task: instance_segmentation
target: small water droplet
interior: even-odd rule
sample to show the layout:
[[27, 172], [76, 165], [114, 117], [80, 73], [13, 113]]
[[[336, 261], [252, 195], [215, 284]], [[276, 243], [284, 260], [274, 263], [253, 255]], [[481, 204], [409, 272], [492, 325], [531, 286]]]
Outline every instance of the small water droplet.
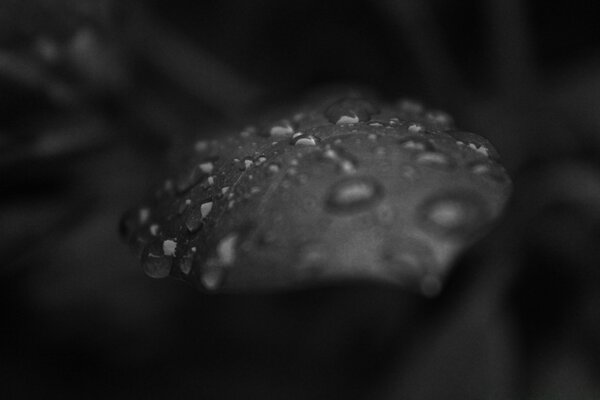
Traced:
[[453, 167], [453, 164], [450, 158], [446, 155], [438, 152], [429, 151], [421, 153], [416, 156], [416, 162], [422, 165], [425, 165], [442, 169], [449, 169]]
[[208, 161], [209, 162], [204, 162], [199, 164], [199, 167], [201, 171], [207, 174], [213, 173], [212, 172], [214, 168], [214, 164], [212, 162]]
[[223, 195], [227, 194], [228, 190], [229, 192], [230, 187], [229, 186], [225, 186], [221, 188], [221, 192]]
[[213, 202], [206, 202], [202, 204], [201, 205], [201, 216], [202, 218], [206, 218], [211, 211], [213, 207]]
[[150, 224], [149, 230], [152, 236], [157, 236], [157, 235], [159, 231], [159, 225], [157, 224], [152, 224], [151, 226]]
[[440, 128], [448, 129], [452, 126], [454, 122], [452, 117], [447, 113], [443, 111], [439, 110], [433, 110], [426, 113], [425, 118], [431, 123], [435, 125]]
[[143, 225], [147, 223], [150, 217], [150, 209], [146, 207], [139, 209], [138, 215], [138, 219], [140, 224]]
[[253, 160], [250, 158], [245, 158], [244, 161], [244, 169], [248, 169], [252, 167], [254, 164]]
[[412, 133], [419, 133], [424, 131], [425, 130], [424, 126], [419, 123], [413, 123], [408, 126], [408, 131]]
[[210, 186], [214, 185], [215, 181], [214, 183], [214, 176], [210, 176], [207, 178], [207, 182]]
[[338, 124], [345, 124], [362, 122], [370, 119], [371, 115], [376, 114], [378, 111], [374, 105], [366, 100], [357, 98], [345, 98], [347, 99], [342, 99], [331, 105], [325, 112], [325, 116], [331, 123]]
[[191, 271], [194, 259], [194, 253], [196, 253], [192, 250], [191, 252], [182, 257], [181, 258], [179, 262], [179, 268], [181, 272], [185, 275], [188, 275]]
[[462, 131], [451, 130], [446, 132], [453, 137], [458, 143], [466, 146], [476, 151], [485, 156], [495, 160], [499, 160], [499, 155], [497, 151], [491, 143], [486, 139], [476, 134], [470, 132]]
[[383, 195], [383, 188], [377, 180], [369, 177], [351, 177], [338, 182], [331, 188], [327, 196], [325, 205], [327, 210], [331, 212], [356, 212], [369, 208], [382, 199]]
[[263, 155], [264, 156], [259, 156], [257, 160], [257, 165], [260, 165], [267, 161], [267, 157]]
[[298, 146], [315, 146], [320, 140], [319, 138], [313, 135], [299, 133], [301, 134], [298, 134], [294, 135], [290, 143], [293, 145]]
[[429, 151], [433, 150], [433, 146], [429, 140], [423, 138], [417, 137], [407, 138], [399, 141], [400, 146], [406, 149], [418, 151]]
[[475, 233], [489, 222], [491, 216], [484, 200], [478, 194], [469, 192], [451, 192], [443, 194], [436, 195], [426, 200], [419, 209], [420, 218], [424, 225], [444, 235], [461, 236], [468, 236]]
[[268, 167], [268, 172], [271, 174], [275, 174], [279, 172], [280, 168], [280, 166], [276, 163], [270, 163]]
[[238, 239], [237, 233], [231, 233], [222, 238], [217, 245], [216, 250], [216, 258], [214, 261], [218, 266], [228, 267], [233, 265], [236, 259], [236, 247]]
[[160, 252], [146, 249], [142, 257], [142, 265], [143, 269], [147, 276], [157, 279], [164, 278], [168, 277], [170, 273], [172, 264], [172, 257], [168, 257]]
[[219, 289], [223, 285], [225, 278], [226, 274], [226, 270], [220, 266], [216, 266], [208, 264], [203, 267], [200, 274], [200, 280], [202, 285], [206, 290], [210, 291], [214, 291]]
[[273, 137], [280, 138], [291, 137], [294, 133], [294, 128], [289, 120], [281, 120], [273, 125], [269, 130], [269, 135]]

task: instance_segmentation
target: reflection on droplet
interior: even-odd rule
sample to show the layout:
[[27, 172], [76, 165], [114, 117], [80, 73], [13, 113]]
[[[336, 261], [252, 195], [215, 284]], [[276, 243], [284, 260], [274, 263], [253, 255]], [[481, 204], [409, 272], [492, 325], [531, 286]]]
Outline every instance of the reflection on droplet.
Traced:
[[444, 235], [461, 236], [468, 236], [473, 234], [488, 223], [491, 216], [485, 201], [477, 193], [466, 192], [453, 192], [436, 195], [426, 200], [419, 208], [420, 218], [424, 226], [437, 232]]
[[368, 121], [372, 115], [378, 112], [375, 106], [371, 103], [363, 99], [353, 98], [348, 98], [340, 100], [328, 107], [325, 113], [326, 118], [332, 123], [337, 124], [347, 124]]
[[163, 242], [162, 246], [164, 255], [167, 256], [175, 256], [175, 254], [177, 246], [177, 242], [173, 240], [169, 239], [164, 241]]
[[210, 162], [204, 162], [199, 164], [199, 167], [201, 171], [207, 174], [213, 173], [212, 172], [214, 168], [214, 164], [213, 163], [209, 161]]
[[208, 202], [201, 204], [201, 216], [202, 218], [206, 218], [211, 211], [213, 206], [213, 202]]
[[354, 177], [345, 179], [335, 184], [330, 190], [326, 199], [326, 209], [330, 212], [355, 212], [369, 208], [382, 199], [383, 195], [383, 188], [377, 180], [369, 177]]

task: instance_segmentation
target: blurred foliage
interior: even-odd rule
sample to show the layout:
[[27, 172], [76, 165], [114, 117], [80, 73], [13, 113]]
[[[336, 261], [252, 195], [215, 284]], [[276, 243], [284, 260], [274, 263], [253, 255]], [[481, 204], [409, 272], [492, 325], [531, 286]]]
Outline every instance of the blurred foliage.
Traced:
[[[535, 399], [600, 398], [599, 246], [600, 234], [600, 89], [599, 36], [592, 34], [596, 24], [590, 1], [554, 5], [540, 0], [398, 1], [219, 1], [7, 0], [0, 2], [0, 268], [5, 321], [0, 332], [0, 371], [7, 397], [116, 398], [286, 398]], [[392, 288], [367, 285], [322, 288], [288, 294], [219, 296], [202, 296], [175, 282], [154, 282], [144, 277], [117, 234], [118, 217], [166, 173], [177, 146], [190, 136], [215, 136], [255, 118], [261, 112], [319, 86], [348, 83], [370, 86], [387, 97], [412, 95], [455, 115], [459, 125], [487, 136], [498, 147], [515, 180], [515, 196], [500, 227], [462, 257], [448, 287], [436, 299], [422, 299]]]

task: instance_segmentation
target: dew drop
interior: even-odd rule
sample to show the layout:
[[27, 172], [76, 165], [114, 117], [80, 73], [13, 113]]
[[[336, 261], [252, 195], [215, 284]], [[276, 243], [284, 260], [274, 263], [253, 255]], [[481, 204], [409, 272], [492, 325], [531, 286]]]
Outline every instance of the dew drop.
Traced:
[[317, 137], [312, 135], [299, 133], [301, 134], [295, 134], [290, 143], [293, 145], [298, 146], [315, 146], [321, 140]]
[[408, 138], [400, 141], [399, 143], [403, 148], [411, 150], [420, 151], [429, 151], [433, 150], [433, 146], [428, 140], [421, 138]]
[[172, 264], [172, 258], [164, 255], [160, 252], [155, 252], [148, 249], [143, 253], [142, 259], [142, 265], [143, 269], [147, 276], [157, 279], [164, 278], [168, 277], [170, 273]]
[[225, 186], [221, 188], [221, 192], [223, 195], [227, 194], [228, 190], [229, 192], [230, 187], [229, 186]]
[[460, 144], [465, 145], [470, 148], [476, 151], [485, 156], [495, 160], [499, 160], [499, 155], [497, 151], [491, 143], [486, 139], [476, 134], [470, 132], [462, 131], [451, 130], [446, 132], [453, 137]]
[[200, 279], [202, 285], [205, 289], [210, 291], [214, 291], [220, 288], [223, 284], [225, 278], [226, 272], [222, 267], [218, 266], [209, 265], [205, 265], [202, 269]]
[[199, 164], [199, 167], [201, 171], [207, 174], [213, 173], [212, 172], [214, 168], [214, 164], [213, 163], [209, 161], [210, 162], [204, 162]]
[[157, 224], [152, 224], [151, 226], [150, 224], [149, 230], [152, 236], [157, 236], [159, 229], [159, 225]]
[[447, 155], [437, 152], [429, 151], [418, 154], [416, 158], [416, 162], [422, 165], [425, 165], [442, 169], [450, 169], [453, 165], [450, 159]]
[[216, 248], [217, 257], [215, 261], [217, 265], [225, 267], [232, 266], [236, 259], [236, 246], [238, 239], [238, 235], [235, 233], [231, 233], [221, 239]]
[[378, 112], [375, 106], [366, 100], [355, 98], [346, 98], [338, 101], [327, 108], [325, 112], [325, 116], [332, 124], [348, 124], [368, 121], [372, 115]]
[[211, 186], [214, 185], [214, 176], [209, 176], [207, 179], [207, 183]]
[[292, 125], [289, 120], [282, 120], [272, 126], [269, 131], [269, 136], [283, 138], [292, 136], [294, 133], [294, 129]]
[[275, 174], [279, 172], [280, 168], [280, 166], [279, 165], [275, 163], [270, 163], [268, 167], [268, 172], [271, 174]]
[[452, 192], [434, 196], [426, 200], [419, 209], [421, 221], [426, 227], [444, 235], [457, 236], [468, 236], [477, 232], [489, 222], [491, 216], [484, 200], [480, 196], [475, 193], [469, 192]]
[[201, 204], [201, 216], [202, 218], [206, 218], [211, 211], [213, 206], [213, 202], [208, 202]]
[[254, 164], [253, 160], [248, 158], [244, 159], [244, 169], [248, 169], [252, 167]]
[[150, 209], [145, 207], [146, 208], [143, 208], [139, 209], [138, 213], [138, 217], [139, 223], [143, 225], [144, 224], [147, 222], [148, 222], [150, 215]]
[[419, 133], [424, 131], [425, 129], [422, 124], [417, 123], [413, 123], [408, 126], [408, 131], [412, 133]]
[[338, 182], [330, 190], [327, 196], [325, 205], [328, 212], [355, 212], [367, 209], [371, 207], [381, 200], [383, 196], [383, 188], [379, 182], [372, 178], [368, 177], [351, 177]]

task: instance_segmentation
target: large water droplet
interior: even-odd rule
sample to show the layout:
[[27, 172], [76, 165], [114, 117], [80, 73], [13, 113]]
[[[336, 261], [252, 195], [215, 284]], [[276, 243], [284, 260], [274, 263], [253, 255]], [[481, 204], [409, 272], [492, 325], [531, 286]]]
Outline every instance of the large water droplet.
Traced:
[[289, 120], [286, 119], [279, 121], [270, 127], [269, 131], [269, 136], [277, 138], [284, 138], [291, 137], [294, 133], [294, 128], [292, 124]]
[[326, 118], [332, 123], [337, 124], [347, 124], [368, 121], [372, 115], [378, 112], [377, 108], [371, 103], [363, 99], [350, 98], [346, 99], [342, 99], [328, 107], [325, 113]]
[[472, 192], [451, 192], [433, 196], [426, 200], [419, 208], [419, 212], [421, 223], [427, 228], [443, 235], [466, 237], [470, 236], [476, 233], [489, 222], [491, 217], [490, 212], [484, 199], [477, 194]]
[[327, 196], [325, 205], [327, 210], [334, 213], [355, 212], [367, 209], [379, 202], [383, 196], [383, 187], [378, 181], [370, 177], [351, 177], [338, 182], [331, 188]]
[[162, 247], [161, 249], [148, 248], [144, 252], [142, 256], [142, 266], [145, 273], [150, 277], [158, 279], [161, 278], [165, 278], [169, 276], [172, 264], [172, 257], [164, 255]]

